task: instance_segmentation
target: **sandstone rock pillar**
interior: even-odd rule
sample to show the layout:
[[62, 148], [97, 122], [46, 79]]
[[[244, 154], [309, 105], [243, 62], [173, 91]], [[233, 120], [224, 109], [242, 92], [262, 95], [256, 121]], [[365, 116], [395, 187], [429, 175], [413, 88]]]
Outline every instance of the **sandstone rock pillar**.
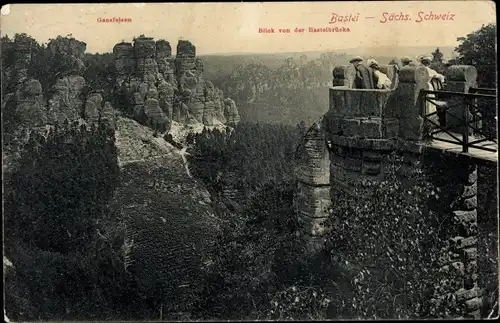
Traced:
[[330, 164], [324, 128], [321, 122], [312, 125], [306, 134], [297, 150], [297, 165], [295, 170], [297, 181], [297, 185], [294, 195], [294, 207], [298, 217], [298, 221], [302, 228], [304, 236], [312, 252], [321, 242], [322, 237], [331, 230], [331, 226], [329, 218], [329, 214], [331, 206], [330, 191]]
[[134, 49], [131, 43], [123, 42], [115, 45], [113, 49], [113, 53], [115, 57], [116, 82], [118, 87], [120, 87], [123, 81], [124, 81], [133, 73], [135, 68]]

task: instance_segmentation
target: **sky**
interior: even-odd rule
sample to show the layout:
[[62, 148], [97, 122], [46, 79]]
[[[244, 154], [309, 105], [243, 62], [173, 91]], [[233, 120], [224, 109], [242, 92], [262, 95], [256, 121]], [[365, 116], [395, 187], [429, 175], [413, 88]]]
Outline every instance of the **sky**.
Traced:
[[[69, 34], [87, 44], [87, 53], [110, 52], [115, 44], [123, 40], [131, 42], [133, 37], [142, 34], [147, 36], [170, 41], [174, 51], [178, 39], [190, 40], [196, 47], [198, 55], [221, 53], [271, 53], [334, 50], [346, 48], [388, 46], [457, 46], [457, 37], [464, 36], [488, 23], [496, 23], [494, 1], [360, 1], [340, 2], [318, 1], [314, 2], [192, 3], [150, 3], [106, 4], [13, 4], [2, 7], [0, 21], [1, 35], [11, 37], [16, 33], [27, 33], [42, 43], [59, 35], [65, 36]], [[308, 32], [309, 27], [318, 28], [344, 28], [345, 32]], [[114, 18], [129, 18], [132, 22], [108, 23], [98, 22], [98, 18]], [[275, 33], [259, 33], [259, 28], [273, 28]], [[391, 13], [393, 18], [408, 18], [408, 20], [390, 21]], [[280, 33], [278, 29], [290, 29], [290, 33]], [[440, 20], [429, 20], [432, 13], [433, 17], [440, 16]], [[304, 32], [295, 32], [295, 28], [305, 28]], [[337, 19], [334, 23], [330, 23], [334, 15]], [[348, 21], [339, 21], [338, 17], [342, 17]]]

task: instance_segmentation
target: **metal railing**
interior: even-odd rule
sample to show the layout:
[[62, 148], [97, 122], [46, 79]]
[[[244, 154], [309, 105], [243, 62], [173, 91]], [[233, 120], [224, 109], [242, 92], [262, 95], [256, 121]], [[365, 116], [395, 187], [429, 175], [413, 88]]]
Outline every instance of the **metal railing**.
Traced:
[[[497, 152], [497, 149], [478, 145], [480, 143], [488, 141], [497, 144], [497, 138], [485, 133], [479, 123], [487, 119], [479, 113], [479, 108], [477, 104], [477, 99], [485, 99], [490, 100], [491, 104], [496, 105], [496, 89], [472, 88], [472, 92], [467, 93], [450, 91], [442, 91], [442, 84], [436, 83], [432, 86], [440, 90], [421, 90], [420, 94], [421, 114], [425, 122], [426, 122], [434, 127], [425, 136], [431, 139], [461, 145], [463, 152], [467, 153], [470, 148], [474, 148], [488, 151]], [[447, 117], [457, 120], [461, 135], [450, 130], [458, 128], [456, 124], [449, 126], [447, 124]], [[458, 109], [464, 112], [459, 116], [450, 113], [451, 109], [458, 106], [464, 109]], [[426, 113], [428, 104], [436, 106], [436, 111], [431, 113]], [[452, 140], [435, 136], [441, 133], [445, 133], [453, 139]], [[478, 138], [471, 138], [471, 129]], [[439, 122], [434, 121], [436, 116], [439, 117]]]
[[493, 88], [478, 88], [473, 87], [469, 88], [469, 93], [473, 93], [488, 94], [496, 94], [496, 92], [497, 90]]

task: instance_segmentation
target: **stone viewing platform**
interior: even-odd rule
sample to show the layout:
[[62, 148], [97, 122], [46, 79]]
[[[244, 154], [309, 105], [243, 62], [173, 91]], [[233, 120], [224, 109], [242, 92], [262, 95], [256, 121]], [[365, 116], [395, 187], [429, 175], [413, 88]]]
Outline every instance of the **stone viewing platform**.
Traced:
[[[475, 121], [466, 124], [466, 120], [475, 120], [470, 109], [476, 108], [475, 98], [496, 99], [494, 95], [475, 95], [468, 92], [476, 86], [477, 71], [474, 67], [461, 65], [449, 67], [445, 73], [447, 78], [443, 88], [434, 89], [428, 70], [423, 66], [405, 66], [398, 71], [394, 65], [381, 66], [381, 71], [391, 79], [391, 89], [354, 89], [355, 68], [351, 66], [338, 66], [333, 69], [333, 86], [329, 88], [329, 109], [321, 121], [309, 129], [298, 149], [298, 165], [296, 169], [297, 186], [295, 196], [295, 210], [310, 252], [315, 252], [322, 248], [323, 237], [333, 230], [331, 223], [336, 221], [328, 217], [328, 209], [335, 207], [337, 192], [342, 191], [356, 198], [356, 187], [384, 182], [389, 172], [389, 154], [396, 152], [403, 157], [403, 170], [419, 168], [438, 173], [440, 180], [431, 176], [437, 182], [431, 183], [442, 191], [442, 201], [452, 201], [450, 205], [439, 205], [440, 211], [448, 219], [445, 225], [450, 228], [450, 239], [467, 239], [476, 242], [477, 228], [477, 168], [480, 163], [497, 163], [497, 144], [472, 134], [471, 130], [480, 131], [480, 124]], [[472, 243], [463, 255], [458, 255], [449, 261], [467, 268], [455, 283], [460, 287], [460, 293], [477, 290], [477, 268], [473, 254], [477, 253], [477, 243]], [[436, 113], [428, 112], [429, 102], [446, 108], [446, 124], [439, 124]], [[481, 303], [481, 293], [472, 293], [462, 300], [464, 304]], [[463, 317], [477, 317], [479, 312], [476, 307], [464, 306]], [[458, 130], [462, 134], [450, 132]]]

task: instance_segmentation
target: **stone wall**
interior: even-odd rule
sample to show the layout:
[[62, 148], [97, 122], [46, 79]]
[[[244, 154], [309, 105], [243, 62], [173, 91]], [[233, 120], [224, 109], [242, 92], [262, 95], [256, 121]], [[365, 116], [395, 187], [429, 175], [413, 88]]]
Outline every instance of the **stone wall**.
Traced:
[[166, 124], [171, 121], [187, 124], [192, 123], [200, 123], [210, 126], [225, 123], [236, 125], [239, 121], [239, 115], [235, 103], [230, 99], [224, 99], [222, 91], [214, 87], [213, 84], [203, 79], [203, 61], [196, 57], [196, 48], [191, 42], [183, 40], [178, 41], [176, 56], [172, 56], [172, 49], [170, 43], [165, 40], [154, 41], [153, 38], [141, 36], [134, 39], [133, 44], [124, 42], [118, 44], [112, 49], [116, 59], [115, 65], [117, 72], [116, 87], [122, 98], [123, 108], [138, 121], [160, 130], [168, 128]]
[[[395, 150], [405, 157], [402, 167], [413, 168], [423, 166], [431, 171], [433, 184], [444, 192], [439, 204], [431, 206], [430, 211], [440, 214], [447, 229], [446, 234], [450, 242], [441, 255], [440, 270], [453, 272], [455, 279], [438, 283], [433, 300], [455, 310], [457, 316], [478, 318], [482, 302], [481, 291], [478, 285], [477, 256], [477, 164], [456, 154], [446, 154], [422, 144], [423, 125], [420, 90], [429, 88], [427, 69], [421, 66], [407, 66], [391, 73], [395, 86], [390, 90], [378, 90], [352, 89], [353, 68], [341, 66], [333, 69], [334, 87], [330, 88], [330, 108], [325, 116], [321, 136], [318, 131], [305, 137], [299, 152], [301, 156], [297, 170], [298, 185], [295, 199], [298, 216], [303, 223], [303, 233], [318, 238], [332, 229], [328, 224], [336, 220], [324, 217], [325, 206], [335, 207], [335, 201], [326, 202], [325, 188], [330, 190], [331, 200], [339, 189], [352, 195], [356, 186], [384, 181], [389, 169], [387, 158]], [[475, 81], [474, 67], [457, 66], [449, 69], [447, 73], [449, 80], [448, 88], [454, 86], [453, 91], [466, 91]], [[329, 164], [330, 180], [324, 180], [325, 163]], [[328, 149], [327, 158], [323, 156], [323, 138]], [[316, 238], [317, 250], [321, 241]], [[408, 179], [401, 179], [411, 187]]]
[[453, 310], [457, 316], [475, 318], [479, 318], [482, 304], [482, 290], [479, 286], [478, 273], [478, 253], [477, 236], [478, 232], [477, 211], [477, 188], [478, 166], [470, 161], [453, 155], [443, 154], [439, 151], [435, 150], [424, 155], [424, 164], [430, 168], [433, 184], [441, 190], [439, 204], [431, 205], [431, 211], [435, 212], [443, 218], [442, 227], [447, 228], [446, 233], [449, 238], [449, 245], [445, 247], [440, 256], [439, 265], [441, 271], [451, 275], [447, 280], [439, 282], [436, 290], [434, 302], [440, 305], [447, 306]]
[[[393, 103], [392, 97], [396, 95], [399, 82], [395, 66], [384, 66], [384, 71], [393, 78], [393, 82], [394, 88], [390, 90], [370, 89], [353, 89], [346, 85], [332, 87], [329, 89], [330, 99], [330, 106], [327, 114], [328, 130], [331, 134], [336, 134], [348, 137], [371, 138], [377, 139], [398, 137], [399, 129], [400, 104]], [[344, 84], [350, 82], [350, 71], [349, 67], [338, 67], [334, 69], [334, 84], [339, 83], [343, 80]]]

